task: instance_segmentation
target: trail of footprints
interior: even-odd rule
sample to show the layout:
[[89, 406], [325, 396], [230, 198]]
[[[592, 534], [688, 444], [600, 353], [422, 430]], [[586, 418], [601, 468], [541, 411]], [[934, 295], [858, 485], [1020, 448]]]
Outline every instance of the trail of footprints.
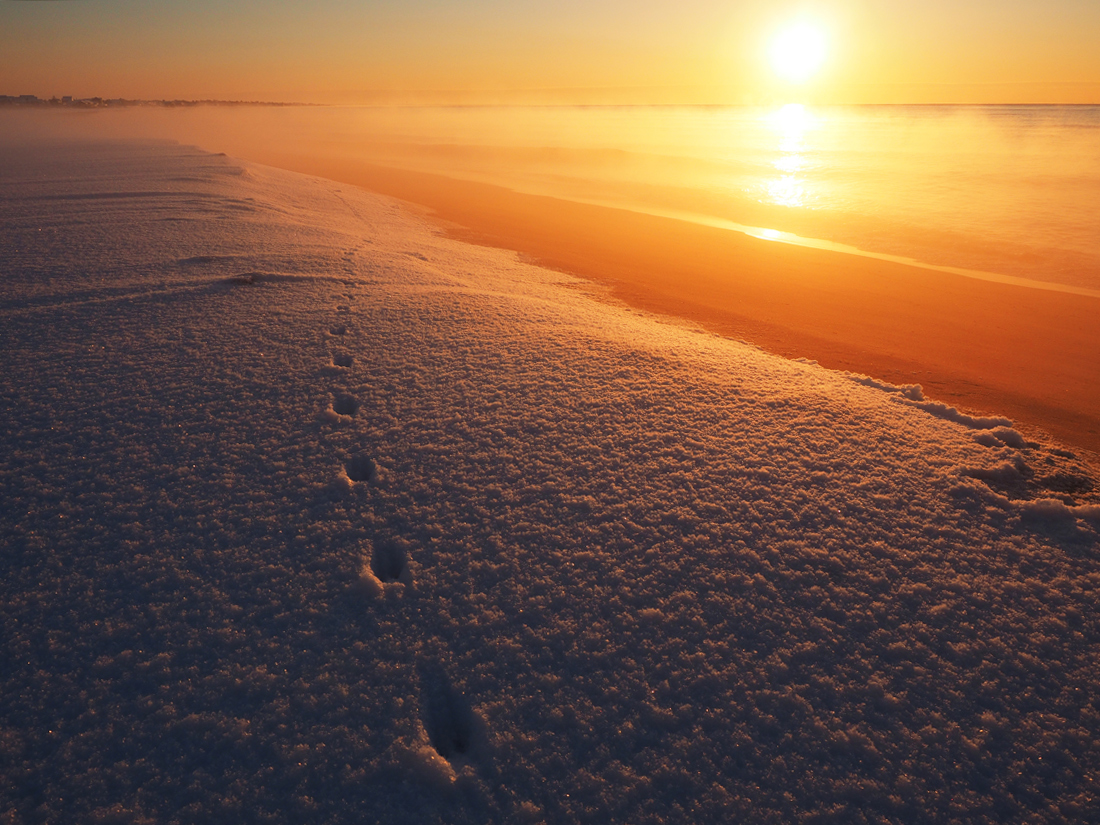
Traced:
[[[359, 453], [351, 456], [345, 463], [344, 472], [349, 483], [375, 483], [378, 479], [378, 468], [376, 462], [367, 453]], [[330, 409], [332, 413], [325, 416], [328, 420], [339, 422], [357, 417], [360, 409], [359, 400], [344, 388], [333, 391]], [[331, 371], [338, 375], [345, 374], [352, 368], [355, 362], [354, 356], [346, 351], [334, 351], [331, 355]], [[351, 328], [346, 322], [329, 327], [329, 336], [342, 339], [348, 335]], [[351, 308], [349, 304], [339, 304], [335, 310], [341, 314], [350, 314]], [[348, 294], [348, 300], [352, 299], [354, 295]]]
[[[419, 713], [420, 735], [406, 750], [401, 763], [411, 773], [436, 784], [451, 787], [480, 773], [494, 773], [486, 724], [465, 695], [453, 682], [440, 659], [422, 656], [416, 666], [419, 688]], [[388, 602], [392, 604], [413, 594], [414, 580], [410, 556], [413, 544], [401, 538], [379, 539], [372, 543], [368, 559], [364, 558], [355, 578], [355, 588], [372, 603]], [[346, 379], [356, 359], [350, 351], [354, 325], [346, 320], [351, 313], [350, 304], [340, 304], [335, 309], [341, 317], [327, 329], [334, 346], [327, 372]], [[342, 471], [349, 489], [361, 484], [374, 485], [379, 483], [379, 467], [373, 457], [363, 451], [347, 457]], [[348, 391], [345, 380], [343, 387], [334, 388], [331, 397], [331, 422], [346, 423], [360, 415], [360, 401]], [[1092, 492], [1075, 476], [1064, 481], [1049, 467], [1043, 480], [1049, 490], [1059, 489], [1054, 482], [1062, 481], [1066, 493]], [[996, 433], [977, 439], [988, 446], [1035, 447], [1039, 445], [1008, 443], [1003, 434]], [[1008, 479], [1022, 489], [1013, 491], [1020, 495], [1031, 474], [1026, 477]], [[416, 632], [415, 623], [407, 617], [403, 623], [406, 631]], [[991, 476], [990, 485], [1000, 480]]]
[[[488, 741], [484, 723], [462, 691], [455, 687], [441, 662], [432, 658], [418, 666], [420, 722], [434, 756], [414, 753], [411, 767], [422, 776], [449, 784], [454, 782], [458, 772], [468, 768], [472, 760], [483, 761]], [[412, 593], [413, 577], [410, 561], [411, 543], [401, 539], [374, 541], [369, 558], [360, 566], [355, 587], [371, 600], [385, 597], [389, 589], [396, 586], [395, 598]], [[379, 479], [379, 466], [369, 454], [362, 452], [349, 456], [343, 466], [349, 488], [359, 484], [376, 484]], [[345, 387], [333, 389], [331, 410], [337, 422], [355, 418], [360, 410], [360, 402]], [[355, 357], [345, 349], [331, 352], [331, 371], [344, 376], [355, 364]], [[353, 327], [347, 323], [337, 323], [328, 328], [330, 336], [345, 342]], [[342, 315], [351, 314], [350, 304], [339, 304], [335, 310]], [[438, 759], [443, 761], [442, 771]]]

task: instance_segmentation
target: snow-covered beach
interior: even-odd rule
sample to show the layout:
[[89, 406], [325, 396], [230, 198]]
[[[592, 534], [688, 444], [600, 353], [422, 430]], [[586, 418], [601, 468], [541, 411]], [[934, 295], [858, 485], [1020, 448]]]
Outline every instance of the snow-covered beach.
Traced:
[[451, 240], [393, 199], [164, 142], [7, 144], [0, 156], [0, 339], [3, 349], [3, 522], [0, 815], [10, 822], [1088, 822], [1100, 817], [1100, 612], [1100, 507], [1087, 466], [1063, 449], [1023, 439], [1005, 420], [969, 418], [908, 388], [799, 363], [610, 301], [590, 282], [518, 261], [514, 254]]

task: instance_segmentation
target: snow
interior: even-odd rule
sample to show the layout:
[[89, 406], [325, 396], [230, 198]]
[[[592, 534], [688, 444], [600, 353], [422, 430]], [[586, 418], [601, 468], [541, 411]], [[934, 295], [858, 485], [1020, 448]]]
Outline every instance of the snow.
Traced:
[[907, 388], [789, 360], [609, 301], [590, 283], [445, 237], [395, 200], [169, 143], [8, 143], [0, 154], [0, 327], [3, 417], [0, 720], [0, 817], [9, 822], [500, 822], [1093, 821], [1099, 816], [1100, 632], [1100, 507], [1089, 468], [1065, 450], [1024, 440], [1004, 418], [972, 418]]

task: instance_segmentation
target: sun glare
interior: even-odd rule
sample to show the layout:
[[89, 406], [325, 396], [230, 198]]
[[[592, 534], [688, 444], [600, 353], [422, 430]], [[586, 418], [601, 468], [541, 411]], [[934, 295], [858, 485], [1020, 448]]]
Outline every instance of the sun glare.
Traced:
[[800, 23], [789, 27], [780, 32], [772, 42], [770, 52], [771, 61], [774, 69], [779, 76], [790, 82], [801, 83], [811, 78], [820, 68], [826, 56], [826, 41], [823, 31], [807, 23]]

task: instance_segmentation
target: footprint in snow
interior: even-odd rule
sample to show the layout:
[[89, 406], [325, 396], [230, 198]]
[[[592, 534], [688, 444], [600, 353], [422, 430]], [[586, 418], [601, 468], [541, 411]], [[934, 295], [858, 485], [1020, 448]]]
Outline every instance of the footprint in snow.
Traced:
[[407, 593], [413, 584], [413, 575], [407, 551], [407, 543], [399, 540], [395, 542], [380, 542], [374, 545], [369, 562], [362, 565], [358, 573], [357, 588], [368, 596], [374, 598], [382, 596], [389, 586], [398, 585], [398, 594]]
[[352, 396], [345, 394], [338, 394], [333, 398], [332, 409], [337, 415], [344, 416], [353, 417], [357, 414], [359, 407], [358, 401]]
[[378, 469], [374, 460], [365, 454], [359, 454], [350, 458], [346, 464], [345, 469], [348, 479], [353, 482], [366, 482], [370, 483], [378, 481]]
[[403, 542], [380, 542], [375, 544], [372, 552], [370, 564], [371, 571], [378, 580], [384, 584], [395, 582], [411, 583], [411, 577], [407, 550]]
[[421, 665], [421, 699], [422, 721], [431, 746], [439, 755], [452, 764], [482, 755], [485, 742], [484, 724], [462, 692], [454, 686], [440, 663], [432, 661]]

